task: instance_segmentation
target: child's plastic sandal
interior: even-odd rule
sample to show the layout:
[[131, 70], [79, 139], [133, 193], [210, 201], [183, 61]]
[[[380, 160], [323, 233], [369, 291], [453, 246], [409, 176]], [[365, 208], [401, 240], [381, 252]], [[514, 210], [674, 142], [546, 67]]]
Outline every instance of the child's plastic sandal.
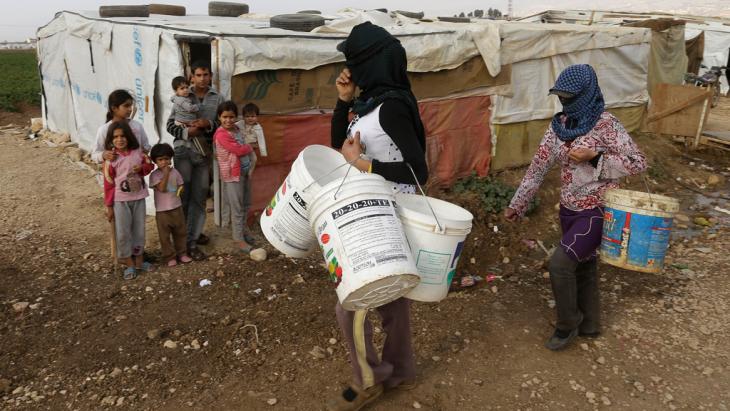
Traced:
[[135, 268], [136, 267], [127, 266], [123, 272], [123, 279], [126, 280], [131, 280], [137, 278], [137, 272]]
[[154, 268], [152, 264], [146, 261], [142, 263], [140, 267], [136, 268], [139, 270], [146, 272], [150, 272], [154, 271]]

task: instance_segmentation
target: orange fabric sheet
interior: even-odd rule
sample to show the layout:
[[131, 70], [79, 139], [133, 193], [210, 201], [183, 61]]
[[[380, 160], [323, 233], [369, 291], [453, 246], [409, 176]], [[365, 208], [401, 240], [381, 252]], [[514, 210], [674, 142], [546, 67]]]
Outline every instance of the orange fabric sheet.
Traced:
[[[489, 125], [490, 111], [490, 97], [480, 96], [419, 103], [419, 108], [426, 132], [427, 140], [427, 159], [430, 171], [429, 184], [445, 187], [452, 185], [457, 178], [469, 175], [473, 170], [482, 176], [488, 173], [491, 157], [491, 133]], [[264, 208], [289, 173], [291, 165], [301, 150], [314, 143], [329, 146], [331, 113], [306, 115], [261, 115], [259, 119], [266, 137], [268, 157], [260, 157], [253, 175], [252, 209], [258, 212]]]

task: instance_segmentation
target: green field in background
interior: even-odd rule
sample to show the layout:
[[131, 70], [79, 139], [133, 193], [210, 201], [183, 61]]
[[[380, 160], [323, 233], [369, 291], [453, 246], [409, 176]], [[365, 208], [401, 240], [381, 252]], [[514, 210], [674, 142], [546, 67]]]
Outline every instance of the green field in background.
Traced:
[[0, 110], [11, 111], [16, 111], [19, 109], [18, 104], [22, 102], [32, 105], [40, 105], [41, 100], [40, 93], [40, 85], [37, 66], [36, 54], [35, 50], [4, 50], [0, 52], [0, 67], [2, 67], [2, 74], [0, 74]]

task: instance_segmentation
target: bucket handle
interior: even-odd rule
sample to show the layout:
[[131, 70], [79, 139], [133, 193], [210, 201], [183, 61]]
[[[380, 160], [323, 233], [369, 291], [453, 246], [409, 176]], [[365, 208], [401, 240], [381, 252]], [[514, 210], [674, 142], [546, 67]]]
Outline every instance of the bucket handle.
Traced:
[[412, 174], [415, 182], [421, 193], [435, 220], [438, 227], [440, 233], [445, 232], [437, 217], [422, 187], [418, 181], [417, 177], [412, 167], [409, 163], [405, 162], [406, 166], [408, 167]]
[[651, 191], [649, 186], [648, 181], [646, 174], [647, 173], [642, 173], [642, 178], [649, 197], [650, 203], [653, 208], [654, 204], [654, 200], [653, 200]]
[[349, 174], [350, 170], [353, 168], [355, 163], [361, 157], [356, 157], [356, 158], [349, 162], [342, 164], [336, 168], [336, 169], [341, 167], [345, 165], [349, 165], [346, 172], [345, 176], [343, 176], [339, 186], [338, 187], [333, 196], [333, 200], [337, 200], [337, 196], [340, 190]]

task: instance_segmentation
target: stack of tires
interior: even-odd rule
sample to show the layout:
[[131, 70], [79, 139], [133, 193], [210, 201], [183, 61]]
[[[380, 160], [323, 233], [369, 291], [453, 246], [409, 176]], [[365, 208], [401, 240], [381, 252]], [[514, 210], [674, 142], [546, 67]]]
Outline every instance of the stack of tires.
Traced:
[[270, 22], [270, 27], [303, 32], [309, 32], [315, 28], [324, 25], [325, 19], [321, 16], [317, 14], [299, 13], [294, 14], [284, 14], [271, 17]]
[[216, 1], [212, 1], [208, 3], [208, 16], [233, 17], [237, 17], [243, 14], [249, 14], [249, 5], [242, 3], [230, 2]]
[[186, 8], [182, 6], [162, 4], [150, 4], [148, 5], [122, 5], [100, 6], [99, 9], [99, 13], [100, 17], [108, 18], [111, 17], [149, 17], [150, 14], [168, 15], [177, 16], [186, 16]]

